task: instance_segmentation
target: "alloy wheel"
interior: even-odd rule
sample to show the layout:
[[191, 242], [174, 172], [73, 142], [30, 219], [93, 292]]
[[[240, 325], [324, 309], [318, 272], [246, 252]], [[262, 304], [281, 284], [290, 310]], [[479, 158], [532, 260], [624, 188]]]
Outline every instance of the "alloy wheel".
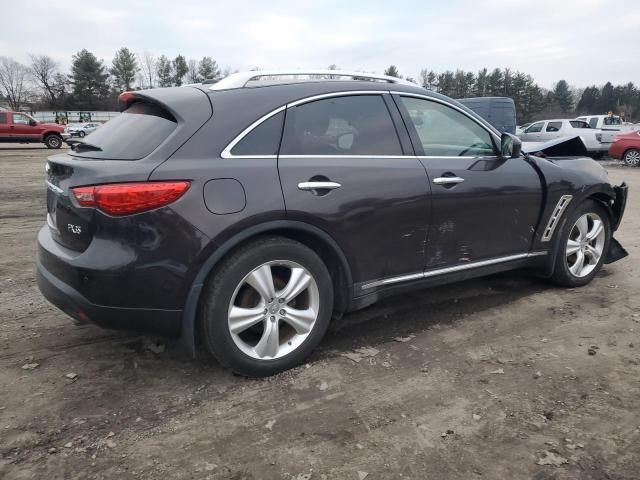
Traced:
[[625, 154], [624, 159], [625, 164], [632, 167], [637, 167], [640, 163], [640, 151], [636, 150], [630, 150]]
[[593, 212], [584, 214], [577, 219], [570, 232], [565, 251], [567, 266], [571, 274], [576, 277], [584, 277], [588, 275], [595, 269], [599, 262], [603, 253], [605, 242], [605, 225], [599, 215]]
[[235, 345], [246, 355], [259, 360], [270, 360], [282, 357], [296, 350], [306, 339], [314, 328], [318, 315], [320, 303], [320, 297], [317, 284], [310, 272], [296, 262], [283, 260], [274, 260], [266, 263], [256, 268], [246, 275], [236, 288], [230, 302], [228, 313], [228, 328]]

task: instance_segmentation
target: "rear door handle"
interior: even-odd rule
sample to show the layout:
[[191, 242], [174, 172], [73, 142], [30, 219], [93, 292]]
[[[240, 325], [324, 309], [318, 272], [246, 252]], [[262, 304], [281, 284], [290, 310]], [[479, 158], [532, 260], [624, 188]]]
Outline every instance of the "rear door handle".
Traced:
[[302, 182], [298, 184], [298, 189], [307, 191], [320, 190], [331, 190], [336, 189], [341, 187], [340, 183], [328, 181], [309, 181], [307, 182]]
[[450, 177], [438, 177], [433, 179], [433, 183], [437, 185], [456, 184], [464, 182], [464, 179], [460, 177], [454, 176]]

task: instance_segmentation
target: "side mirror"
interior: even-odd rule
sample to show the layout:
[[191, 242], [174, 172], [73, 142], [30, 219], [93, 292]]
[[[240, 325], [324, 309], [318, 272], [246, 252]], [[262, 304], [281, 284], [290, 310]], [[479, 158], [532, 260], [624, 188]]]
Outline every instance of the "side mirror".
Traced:
[[34, 120], [30, 120], [29, 123], [30, 126], [35, 126], [39, 123], [38, 122]]
[[512, 158], [517, 158], [521, 155], [522, 144], [521, 140], [516, 136], [506, 132], [503, 132], [501, 138], [501, 156], [503, 159]]

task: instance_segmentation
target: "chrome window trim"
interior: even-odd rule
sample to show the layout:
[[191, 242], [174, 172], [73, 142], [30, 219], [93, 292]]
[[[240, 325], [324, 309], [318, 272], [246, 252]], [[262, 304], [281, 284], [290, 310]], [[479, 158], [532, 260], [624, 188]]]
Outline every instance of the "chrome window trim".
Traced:
[[[494, 132], [487, 128], [487, 126], [482, 123], [477, 119], [473, 116], [464, 110], [449, 102], [442, 99], [410, 92], [390, 91], [388, 92], [394, 95], [412, 97], [430, 101], [436, 102], [454, 109], [463, 114], [477, 124], [491, 135], [497, 141], [499, 146], [501, 140], [499, 136]], [[468, 157], [453, 157], [456, 158], [470, 158]], [[436, 157], [439, 158], [445, 158], [443, 157]], [[434, 158], [433, 156], [430, 158]]]
[[[352, 91], [341, 91], [315, 95], [294, 101], [281, 106], [261, 117], [247, 127], [240, 133], [225, 147], [221, 153], [221, 158], [228, 159], [235, 158], [258, 159], [277, 159], [278, 155], [235, 155], [231, 154], [231, 150], [247, 135], [262, 123], [278, 113], [287, 109], [293, 107], [318, 100], [327, 98], [357, 95], [377, 95], [390, 94], [413, 97], [436, 102], [454, 109], [468, 117], [491, 135], [499, 144], [501, 139], [493, 132], [468, 113], [449, 102], [437, 98], [410, 92], [403, 92], [387, 90], [354, 90]], [[394, 158], [416, 157], [412, 154], [398, 156], [376, 155], [280, 155], [280, 158]], [[455, 158], [460, 159], [462, 158], [495, 159], [501, 158], [498, 156], [468, 157], [464, 156], [423, 156], [417, 156], [426, 159], [432, 158], [451, 159]]]
[[492, 156], [433, 156], [421, 155], [416, 158], [423, 159], [461, 159], [492, 160], [496, 160], [502, 158], [496, 155]]
[[366, 290], [377, 287], [399, 283], [407, 281], [428, 278], [450, 273], [454, 273], [460, 271], [503, 263], [515, 260], [547, 255], [548, 251], [537, 251], [526, 253], [518, 254], [472, 262], [465, 264], [425, 271], [418, 273], [394, 277], [373, 281], [365, 284], [360, 287], [361, 290]]
[[553, 236], [555, 230], [562, 216], [566, 210], [573, 197], [572, 195], [563, 195], [557, 202], [545, 228], [541, 240], [543, 242], [547, 242], [551, 240]]

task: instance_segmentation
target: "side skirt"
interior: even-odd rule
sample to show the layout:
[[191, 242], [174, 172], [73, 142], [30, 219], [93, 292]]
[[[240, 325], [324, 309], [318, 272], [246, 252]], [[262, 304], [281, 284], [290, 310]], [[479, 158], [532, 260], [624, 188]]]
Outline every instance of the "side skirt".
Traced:
[[396, 277], [374, 281], [363, 282], [354, 285], [355, 293], [351, 303], [349, 311], [359, 310], [372, 304], [384, 298], [403, 293], [489, 275], [496, 273], [523, 268], [539, 269], [548, 263], [548, 251], [541, 251], [527, 254], [521, 254], [482, 261], [446, 268], [430, 270], [401, 277]]

